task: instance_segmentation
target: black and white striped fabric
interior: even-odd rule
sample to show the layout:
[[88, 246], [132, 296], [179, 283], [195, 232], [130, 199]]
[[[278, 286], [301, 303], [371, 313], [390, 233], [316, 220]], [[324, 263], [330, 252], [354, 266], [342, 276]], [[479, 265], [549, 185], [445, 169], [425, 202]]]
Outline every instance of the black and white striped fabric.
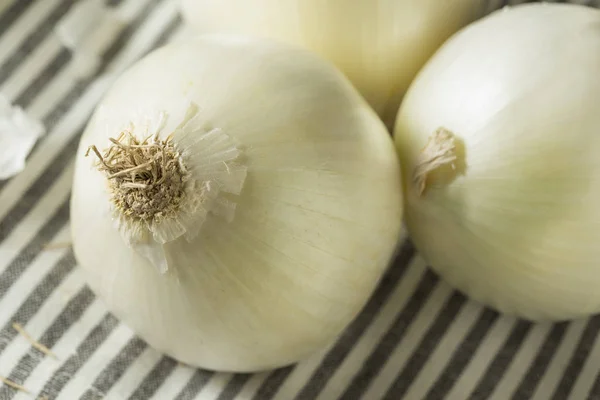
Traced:
[[[111, 7], [128, 7], [134, 17], [117, 38], [104, 49], [99, 70], [88, 76], [78, 72], [73, 54], [61, 45], [53, 30], [59, 20], [73, 11], [75, 0], [0, 0], [0, 93], [44, 122], [48, 132], [34, 148], [24, 172], [0, 184], [0, 376], [25, 387], [30, 394], [0, 384], [0, 400], [51, 399], [216, 399], [220, 400], [387, 399], [498, 399], [576, 400], [600, 399], [600, 317], [560, 324], [534, 324], [501, 316], [474, 303], [452, 290], [428, 269], [409, 242], [405, 243], [362, 313], [332, 346], [298, 365], [258, 374], [222, 374], [185, 367], [151, 349], [125, 326], [113, 317], [85, 284], [69, 247], [46, 249], [46, 244], [69, 241], [69, 200], [74, 154], [81, 131], [99, 98], [117, 74], [139, 56], [181, 33], [175, 0], [106, 0]], [[15, 330], [12, 323], [20, 323], [30, 335], [52, 350], [56, 357], [46, 355]], [[506, 5], [503, 1], [490, 1], [490, 10]], [[598, 5], [598, 1], [587, 1], [587, 5]]]

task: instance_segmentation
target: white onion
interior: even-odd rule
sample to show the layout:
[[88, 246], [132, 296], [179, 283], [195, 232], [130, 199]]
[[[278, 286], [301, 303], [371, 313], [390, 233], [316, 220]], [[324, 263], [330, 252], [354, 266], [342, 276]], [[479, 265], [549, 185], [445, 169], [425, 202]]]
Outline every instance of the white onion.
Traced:
[[[401, 226], [402, 200], [399, 165], [393, 143], [382, 122], [339, 71], [309, 52], [261, 40], [218, 36], [179, 42], [153, 52], [122, 75], [104, 98], [81, 139], [72, 197], [72, 228], [75, 254], [92, 287], [115, 313], [151, 345], [185, 363], [205, 368], [233, 371], [251, 371], [293, 363], [334, 340], [365, 303], [394, 252]], [[162, 193], [186, 177], [182, 201], [160, 203], [160, 198], [125, 207], [116, 201], [124, 194], [140, 197], [143, 189], [126, 189], [125, 184], [143, 184], [137, 176], [133, 182], [107, 179], [107, 173], [98, 170], [100, 164], [83, 156], [90, 145], [100, 152], [125, 128], [139, 140], [151, 136], [147, 149], [157, 160], [170, 159], [170, 150], [153, 150], [163, 142], [172, 144], [187, 173], [172, 163], [167, 186], [156, 179], [154, 188]], [[141, 206], [156, 207], [159, 202], [166, 216], [153, 215], [141, 222]], [[120, 158], [126, 152], [114, 144]], [[162, 168], [162, 160], [147, 168]]]
[[426, 61], [445, 40], [463, 26], [482, 15], [485, 3], [481, 0], [325, 0], [182, 0], [182, 14], [191, 26], [199, 32], [223, 32], [258, 35], [275, 39], [310, 49], [332, 62], [343, 71], [376, 111], [389, 123], [393, 122], [402, 96], [416, 74]]
[[531, 319], [568, 319], [600, 312], [600, 131], [600, 11], [575, 5], [534, 4], [520, 6], [497, 12], [463, 30], [447, 42], [426, 65], [409, 90], [399, 113], [395, 133], [407, 188], [405, 196], [408, 228], [418, 248], [435, 269], [453, 285], [478, 300], [499, 310]]

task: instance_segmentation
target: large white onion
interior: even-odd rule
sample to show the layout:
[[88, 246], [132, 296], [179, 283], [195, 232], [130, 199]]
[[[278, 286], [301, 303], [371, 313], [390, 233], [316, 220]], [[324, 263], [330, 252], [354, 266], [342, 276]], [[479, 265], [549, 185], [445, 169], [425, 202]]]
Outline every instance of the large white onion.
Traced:
[[248, 0], [182, 0], [182, 14], [192, 28], [199, 32], [228, 32], [263, 36], [302, 46], [315, 52], [332, 62], [341, 69], [373, 107], [389, 123], [393, 122], [402, 96], [416, 74], [426, 61], [445, 40], [459, 29], [483, 14], [485, 1], [479, 0]]
[[536, 4], [519, 6], [497, 12], [465, 29], [448, 41], [426, 65], [409, 90], [399, 113], [395, 135], [404, 170], [407, 225], [417, 247], [436, 270], [452, 284], [474, 298], [502, 311], [533, 319], [566, 319], [600, 312], [600, 118], [600, 11], [575, 5]]
[[[167, 46], [142, 59], [117, 80], [100, 105], [82, 137], [77, 159], [72, 201], [72, 227], [75, 253], [93, 290], [150, 345], [186, 363], [216, 370], [251, 371], [292, 363], [331, 342], [356, 315], [369, 296], [393, 254], [401, 227], [402, 201], [399, 165], [393, 142], [377, 116], [341, 73], [328, 63], [306, 51], [255, 39], [224, 37], [207, 37]], [[189, 198], [200, 203], [200, 208], [186, 204], [159, 223], [147, 226], [133, 221], [113, 204], [116, 187], [108, 185], [106, 174], [84, 153], [93, 144], [101, 151], [125, 128], [140, 140], [158, 130], [161, 114], [167, 121], [158, 138], [165, 141], [173, 131], [172, 143], [189, 173], [183, 203]]]

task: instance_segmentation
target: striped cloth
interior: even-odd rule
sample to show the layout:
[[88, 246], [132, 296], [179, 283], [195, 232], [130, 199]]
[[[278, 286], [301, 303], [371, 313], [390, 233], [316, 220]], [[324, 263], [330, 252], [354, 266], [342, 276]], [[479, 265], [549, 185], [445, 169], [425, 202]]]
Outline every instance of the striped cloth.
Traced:
[[[258, 374], [222, 374], [185, 367], [153, 350], [111, 315], [85, 284], [69, 247], [47, 248], [48, 243], [69, 242], [69, 199], [74, 155], [82, 129], [99, 98], [117, 74], [144, 53], [181, 33], [176, 1], [168, 0], [126, 0], [106, 2], [115, 9], [126, 8], [132, 17], [113, 40], [102, 44], [99, 69], [85, 73], [71, 52], [62, 45], [52, 30], [60, 20], [74, 10], [74, 0], [0, 0], [0, 92], [44, 123], [48, 132], [31, 152], [26, 169], [11, 180], [0, 182], [0, 376], [28, 390], [29, 394], [0, 383], [0, 400], [51, 399], [216, 399], [220, 400], [365, 399], [515, 399], [564, 400], [600, 399], [600, 317], [559, 324], [535, 324], [501, 316], [470, 301], [454, 291], [429, 270], [408, 241], [362, 312], [332, 346], [298, 365]], [[51, 350], [52, 354], [42, 351], [12, 324], [19, 323], [26, 333]], [[490, 1], [490, 10], [505, 5], [502, 1]]]

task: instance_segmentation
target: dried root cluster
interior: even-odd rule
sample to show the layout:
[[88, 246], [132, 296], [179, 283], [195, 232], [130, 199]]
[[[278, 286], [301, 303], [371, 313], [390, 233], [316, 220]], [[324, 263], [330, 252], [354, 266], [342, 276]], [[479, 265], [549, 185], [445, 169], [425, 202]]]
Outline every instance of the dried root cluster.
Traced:
[[116, 138], [109, 138], [112, 144], [102, 153], [94, 146], [90, 146], [86, 155], [92, 150], [99, 159], [97, 165], [98, 169], [106, 174], [112, 195], [112, 201], [117, 210], [123, 215], [139, 221], [159, 223], [163, 218], [174, 215], [178, 210], [184, 198], [185, 192], [185, 185], [188, 173], [174, 144], [171, 135], [163, 140], [154, 135], [142, 140], [137, 139], [130, 131], [124, 131]]

